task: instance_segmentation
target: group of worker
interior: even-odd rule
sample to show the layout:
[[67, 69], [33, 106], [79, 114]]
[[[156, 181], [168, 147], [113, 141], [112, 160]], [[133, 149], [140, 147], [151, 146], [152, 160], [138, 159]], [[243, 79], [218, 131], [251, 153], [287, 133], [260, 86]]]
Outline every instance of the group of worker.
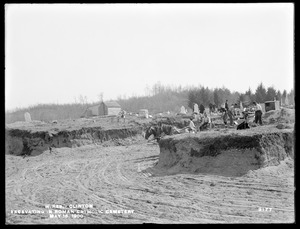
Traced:
[[[222, 111], [222, 115], [225, 126], [226, 128], [227, 126], [227, 120], [229, 116], [230, 122], [229, 126], [230, 124], [231, 128], [233, 125], [233, 121], [235, 117], [235, 110], [234, 105], [233, 103], [229, 109], [228, 105], [228, 101], [227, 99], [225, 103], [225, 107]], [[255, 112], [255, 117], [254, 121], [257, 125], [258, 122], [261, 126], [262, 124], [262, 108], [260, 104], [254, 101], [253, 103]], [[244, 121], [247, 123], [248, 123], [248, 112], [246, 108], [244, 108], [242, 112]]]
[[[225, 107], [222, 111], [222, 115], [225, 126], [226, 128], [227, 126], [227, 120], [229, 116], [230, 122], [229, 126], [230, 124], [231, 128], [233, 125], [234, 119], [236, 115], [235, 112], [234, 104], [231, 105], [229, 109], [228, 105], [228, 101], [227, 99], [225, 103]], [[257, 125], [258, 122], [261, 126], [262, 124], [262, 108], [260, 104], [254, 101], [253, 103], [255, 112], [255, 117], [254, 121]], [[245, 122], [248, 123], [248, 113], [246, 108], [244, 108], [242, 112], [243, 116]]]
[[199, 114], [195, 113], [194, 112], [194, 117], [191, 117], [190, 120], [188, 128], [189, 132], [197, 132], [197, 129], [193, 121], [195, 118], [198, 121], [200, 121], [199, 131], [201, 131], [205, 129], [209, 126], [211, 127], [212, 124], [211, 119], [207, 114], [205, 110], [202, 115], [200, 112]]
[[[207, 114], [205, 110], [202, 114], [196, 114], [194, 111], [194, 117], [191, 117], [190, 120], [188, 128], [190, 132], [197, 132], [196, 126], [195, 125], [193, 121], [195, 118], [196, 120], [200, 119], [200, 122], [199, 131], [205, 130], [208, 126], [212, 127], [212, 123], [211, 119]], [[222, 118], [225, 125], [225, 128], [227, 128], [228, 119], [229, 117], [229, 126], [232, 127], [234, 126], [234, 120], [237, 114], [235, 107], [236, 104], [231, 104], [230, 108], [228, 105], [228, 100], [226, 100], [225, 104], [226, 105], [219, 110], [222, 112]], [[262, 124], [262, 108], [260, 104], [254, 101], [253, 103], [255, 112], [255, 117], [254, 121], [257, 125], [258, 122], [261, 126]], [[245, 123], [248, 123], [248, 113], [246, 109], [245, 108], [242, 112]]]
[[225, 104], [225, 108], [220, 110], [222, 111], [222, 113], [223, 121], [225, 125], [226, 128], [227, 126], [227, 121], [229, 117], [230, 123], [230, 127], [233, 127], [234, 123], [233, 122], [234, 116], [235, 118], [235, 113], [234, 104], [232, 104], [229, 108], [228, 104], [228, 100], [226, 100]]

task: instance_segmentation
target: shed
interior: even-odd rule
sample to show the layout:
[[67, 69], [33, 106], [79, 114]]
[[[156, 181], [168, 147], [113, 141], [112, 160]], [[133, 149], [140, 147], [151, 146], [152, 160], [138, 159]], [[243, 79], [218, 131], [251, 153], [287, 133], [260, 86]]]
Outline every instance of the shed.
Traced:
[[265, 111], [267, 112], [271, 110], [279, 110], [280, 108], [280, 106], [279, 101], [266, 101], [265, 104]]
[[102, 102], [99, 104], [88, 108], [87, 111], [87, 116], [95, 116], [112, 115], [118, 115], [121, 110], [121, 106], [116, 102], [114, 101], [110, 101], [108, 102]]

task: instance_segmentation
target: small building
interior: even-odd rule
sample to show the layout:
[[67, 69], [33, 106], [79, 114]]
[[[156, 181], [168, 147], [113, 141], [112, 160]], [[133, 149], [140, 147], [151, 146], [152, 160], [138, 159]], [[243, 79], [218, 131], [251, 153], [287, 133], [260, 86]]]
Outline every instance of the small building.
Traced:
[[271, 110], [279, 110], [280, 108], [280, 106], [279, 101], [266, 101], [265, 104], [265, 112], [267, 112]]
[[108, 102], [102, 102], [99, 104], [88, 108], [87, 111], [86, 115], [90, 117], [91, 116], [95, 116], [112, 115], [118, 115], [121, 110], [121, 106], [116, 102], [114, 101], [110, 101]]

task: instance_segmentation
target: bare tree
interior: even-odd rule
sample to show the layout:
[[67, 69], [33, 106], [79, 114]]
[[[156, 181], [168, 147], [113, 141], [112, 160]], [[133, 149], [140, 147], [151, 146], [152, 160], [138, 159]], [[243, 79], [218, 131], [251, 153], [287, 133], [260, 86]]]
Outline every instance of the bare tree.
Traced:
[[98, 95], [99, 101], [102, 102], [103, 102], [103, 92], [100, 92]]
[[84, 104], [85, 102], [84, 96], [83, 95], [79, 95], [79, 103]]

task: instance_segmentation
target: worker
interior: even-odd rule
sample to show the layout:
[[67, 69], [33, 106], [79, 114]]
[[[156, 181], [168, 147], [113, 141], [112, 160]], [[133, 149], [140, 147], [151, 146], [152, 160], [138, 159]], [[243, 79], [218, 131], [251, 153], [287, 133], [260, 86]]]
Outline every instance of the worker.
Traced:
[[126, 114], [125, 110], [121, 110], [118, 115], [117, 119], [118, 123], [120, 118], [123, 119], [124, 124], [125, 122], [125, 114]]
[[203, 104], [200, 104], [199, 110], [201, 114], [203, 114], [205, 110], [205, 108]]
[[207, 128], [211, 123], [210, 116], [209, 118], [206, 112], [207, 111], [204, 111], [202, 121], [201, 119], [201, 123], [199, 129], [200, 131], [206, 129], [207, 129]]
[[238, 124], [237, 129], [237, 130], [248, 129], [250, 128], [248, 122], [248, 111], [246, 110], [245, 109], [242, 113], [244, 121], [242, 123]]
[[229, 109], [228, 104], [228, 100], [226, 100], [225, 104], [225, 108], [228, 112]]
[[228, 110], [228, 114], [230, 121], [230, 126], [232, 127], [234, 123], [233, 124], [234, 112], [234, 105], [232, 104], [230, 108]]
[[254, 101], [253, 103], [255, 106], [255, 121], [254, 121], [255, 123], [259, 122], [260, 125], [262, 125], [262, 109], [261, 105]]
[[226, 109], [227, 108], [221, 108], [222, 116], [224, 124], [225, 124], [225, 128], [227, 128], [227, 125], [228, 113]]
[[196, 128], [194, 122], [193, 123], [193, 118], [190, 118], [190, 122], [188, 128], [188, 129], [190, 133], [191, 131], [195, 133], [196, 132]]

